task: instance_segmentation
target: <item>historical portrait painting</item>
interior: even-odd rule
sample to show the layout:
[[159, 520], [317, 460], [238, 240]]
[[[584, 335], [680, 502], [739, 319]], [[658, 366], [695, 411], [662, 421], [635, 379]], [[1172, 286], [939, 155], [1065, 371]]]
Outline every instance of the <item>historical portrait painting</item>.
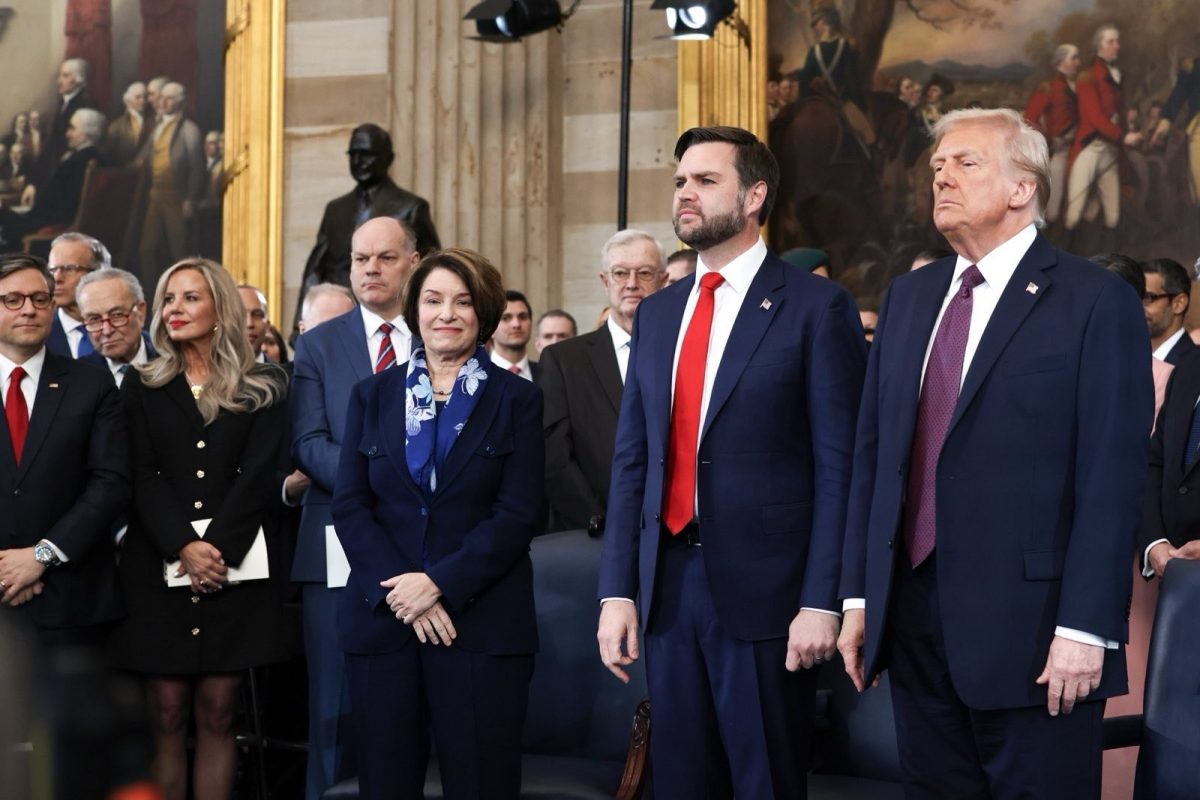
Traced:
[[768, 3], [768, 137], [782, 169], [781, 191], [770, 221], [771, 244], [780, 253], [794, 247], [818, 247], [830, 252], [832, 272], [865, 304], [874, 303], [892, 276], [907, 270], [920, 252], [946, 245], [931, 224], [930, 131], [947, 111], [967, 107], [1010, 107], [1045, 134], [1051, 154], [1051, 188], [1044, 229], [1053, 243], [1082, 255], [1119, 251], [1138, 259], [1170, 257], [1190, 268], [1200, 248], [1200, 68], [1200, 0], [1159, 0], [1150, 6], [1125, 0], [879, 0], [780, 0]]
[[10, 77], [0, 98], [0, 236], [3, 248], [45, 254], [54, 236], [73, 229], [99, 238], [112, 253], [114, 265], [136, 273], [149, 294], [164, 268], [187, 254], [221, 258], [221, 210], [225, 79], [223, 60], [225, 0], [15, 0], [0, 12], [0, 69]]

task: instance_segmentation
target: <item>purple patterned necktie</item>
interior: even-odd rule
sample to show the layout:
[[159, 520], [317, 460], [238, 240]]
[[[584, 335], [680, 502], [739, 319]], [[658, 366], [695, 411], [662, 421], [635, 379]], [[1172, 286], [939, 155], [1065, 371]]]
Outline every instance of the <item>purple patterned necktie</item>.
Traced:
[[904, 522], [905, 543], [910, 562], [914, 568], [923, 562], [933, 550], [936, 538], [936, 500], [935, 495], [938, 459], [960, 392], [965, 349], [969, 333], [973, 304], [973, 288], [985, 280], [976, 265], [972, 265], [963, 273], [960, 287], [946, 308], [934, 340], [924, 375], [911, 454]]

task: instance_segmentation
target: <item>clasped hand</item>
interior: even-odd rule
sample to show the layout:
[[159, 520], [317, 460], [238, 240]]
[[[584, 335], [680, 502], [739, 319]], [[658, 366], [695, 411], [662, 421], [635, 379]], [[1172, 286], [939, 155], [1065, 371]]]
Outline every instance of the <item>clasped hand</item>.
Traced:
[[46, 568], [34, 557], [34, 547], [0, 551], [0, 602], [13, 607], [21, 606], [42, 592], [42, 577]]
[[430, 609], [440, 598], [441, 592], [434, 582], [424, 573], [405, 573], [380, 582], [381, 586], [390, 590], [386, 597], [387, 604], [396, 617], [405, 624], [410, 624]]
[[228, 582], [227, 577], [228, 570], [218, 549], [211, 544], [202, 540], [195, 540], [184, 546], [179, 553], [181, 566], [176, 570], [175, 578], [187, 574], [191, 583], [191, 591], [196, 594], [207, 593], [218, 591]]

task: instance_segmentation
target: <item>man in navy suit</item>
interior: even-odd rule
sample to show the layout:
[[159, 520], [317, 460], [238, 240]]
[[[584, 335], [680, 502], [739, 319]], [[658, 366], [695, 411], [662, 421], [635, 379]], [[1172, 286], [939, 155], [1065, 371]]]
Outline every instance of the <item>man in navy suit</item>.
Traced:
[[[349, 704], [342, 653], [339, 647], [336, 610], [345, 580], [330, 580], [326, 560], [327, 539], [334, 523], [330, 506], [338, 465], [346, 412], [354, 385], [374, 372], [376, 367], [407, 361], [412, 337], [403, 320], [403, 290], [412, 269], [420, 259], [414, 231], [406, 222], [390, 217], [376, 217], [364, 223], [352, 234], [350, 283], [360, 306], [314, 328], [310, 319], [296, 345], [291, 401], [294, 463], [313, 481], [304, 497], [299, 535], [292, 567], [292, 580], [303, 584], [304, 631], [309, 670], [309, 751], [306, 800], [318, 800], [324, 789], [347, 776], [355, 760], [348, 748]], [[379, 353], [390, 346], [395, 359], [379, 361]], [[306, 295], [304, 318], [313, 310]]]
[[46, 344], [49, 351], [60, 356], [76, 358], [94, 353], [94, 347], [88, 336], [77, 302], [76, 292], [83, 276], [98, 270], [112, 269], [111, 255], [103, 243], [91, 236], [76, 232], [69, 232], [60, 235], [52, 241], [48, 258], [49, 268], [55, 282], [54, 300], [57, 308], [53, 316], [50, 334]]
[[644, 299], [637, 308], [616, 441], [598, 594], [602, 602], [597, 636], [602, 662], [619, 678], [644, 649], [655, 730], [651, 743], [656, 798], [804, 798], [815, 691], [815, 665], [833, 656], [838, 628], [837, 591], [856, 412], [865, 363], [865, 347], [854, 303], [840, 286], [791, 267], [768, 252], [758, 233], [778, 190], [778, 167], [769, 150], [750, 133], [736, 128], [692, 128], [676, 144], [674, 219], [676, 235], [699, 252], [697, 273]]
[[1013, 111], [971, 109], [948, 114], [935, 127], [933, 219], [957, 254], [895, 279], [883, 302], [870, 355], [858, 426], [841, 586], [845, 615], [839, 645], [848, 673], [859, 689], [888, 668], [907, 797], [1084, 798], [1099, 796], [1103, 699], [1126, 692], [1124, 651], [1131, 584], [1129, 563], [1139, 518], [1153, 400], [1147, 333], [1138, 298], [1126, 282], [1052, 246], [1036, 232], [1050, 187], [1046, 141]]
[[134, 274], [120, 269], [110, 268], [85, 274], [76, 287], [77, 307], [95, 352], [84, 356], [80, 360], [110, 370], [119, 389], [131, 367], [146, 363], [157, 355], [145, 329], [146, 306], [143, 289]]

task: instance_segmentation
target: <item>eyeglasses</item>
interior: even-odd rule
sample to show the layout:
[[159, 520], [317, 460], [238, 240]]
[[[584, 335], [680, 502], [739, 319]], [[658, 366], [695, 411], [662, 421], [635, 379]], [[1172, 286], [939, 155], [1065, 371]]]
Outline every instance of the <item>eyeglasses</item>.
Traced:
[[1149, 306], [1161, 299], [1173, 297], [1173, 295], [1169, 293], [1161, 293], [1145, 292], [1142, 296], [1142, 301], [1144, 306]]
[[616, 268], [609, 272], [610, 276], [617, 282], [622, 284], [628, 281], [631, 274], [634, 275], [638, 283], [645, 284], [650, 284], [657, 280], [660, 274], [659, 272], [651, 269], [643, 268], [632, 271], [624, 268]]
[[93, 271], [95, 267], [71, 264], [63, 264], [61, 265], [48, 266], [48, 270], [52, 276], [56, 276], [59, 272], [66, 273], [85, 273]]
[[34, 309], [44, 310], [49, 307], [53, 299], [52, 295], [47, 292], [37, 292], [30, 294], [15, 292], [11, 292], [0, 296], [0, 302], [3, 302], [4, 307], [11, 311], [18, 311], [23, 308], [27, 299], [32, 302]]
[[128, 310], [113, 311], [106, 315], [88, 315], [84, 317], [84, 326], [87, 331], [94, 333], [102, 331], [104, 324], [107, 323], [114, 328], [121, 328], [125, 326], [129, 323], [135, 305]]

